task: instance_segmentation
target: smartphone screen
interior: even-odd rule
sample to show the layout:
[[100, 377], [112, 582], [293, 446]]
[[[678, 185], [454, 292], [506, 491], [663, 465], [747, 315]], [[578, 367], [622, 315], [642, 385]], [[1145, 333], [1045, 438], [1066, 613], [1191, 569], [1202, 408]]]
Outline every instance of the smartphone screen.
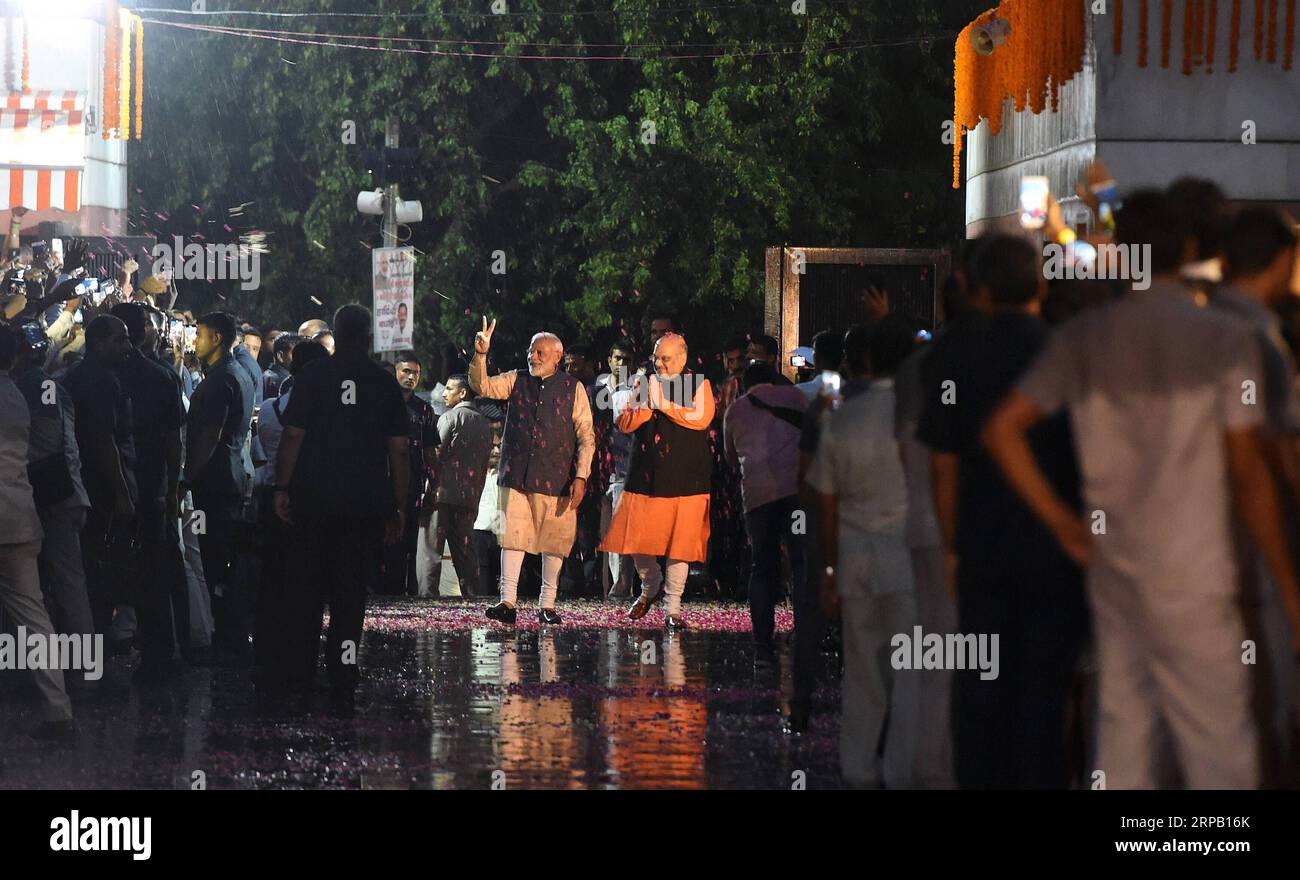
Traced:
[[197, 329], [196, 325], [186, 325], [184, 329], [185, 351], [192, 352], [195, 350], [195, 344]]
[[63, 243], [62, 239], [58, 238], [51, 239], [51, 250], [59, 263], [62, 264], [64, 256]]
[[81, 308], [76, 308], [74, 315], [74, 320], [73, 318], [75, 324], [82, 324], [83, 320], [83, 312]]
[[182, 350], [185, 344], [185, 325], [184, 321], [172, 319], [169, 323], [169, 327], [168, 332], [173, 348], [177, 350]]
[[1043, 227], [1047, 218], [1049, 187], [1048, 177], [1043, 176], [1027, 176], [1022, 178], [1020, 192], [1021, 224], [1024, 229], [1039, 229]]

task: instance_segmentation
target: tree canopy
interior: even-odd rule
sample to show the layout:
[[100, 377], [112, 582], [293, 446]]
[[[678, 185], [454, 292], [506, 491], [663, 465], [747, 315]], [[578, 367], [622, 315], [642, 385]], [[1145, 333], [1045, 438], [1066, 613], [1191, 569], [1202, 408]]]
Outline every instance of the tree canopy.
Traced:
[[[495, 350], [520, 353], [532, 332], [550, 328], [567, 341], [607, 343], [625, 334], [642, 344], [651, 311], [674, 314], [696, 352], [715, 351], [726, 335], [760, 329], [765, 246], [784, 244], [895, 247], [948, 245], [962, 235], [962, 196], [950, 189], [951, 148], [941, 140], [943, 121], [951, 117], [953, 35], [986, 4], [959, 0], [809, 0], [803, 15], [787, 0], [722, 4], [706, 0], [477, 0], [473, 2], [306, 0], [249, 1], [243, 8], [315, 13], [307, 17], [162, 15], [183, 25], [264, 30], [235, 34], [147, 24], [145, 138], [131, 147], [132, 232], [224, 240], [256, 228], [268, 237], [257, 291], [219, 283], [182, 288], [182, 296], [201, 301], [212, 291], [227, 299], [213, 302], [266, 326], [290, 326], [349, 301], [369, 302], [369, 248], [380, 244], [378, 218], [355, 211], [356, 192], [377, 186], [358, 159], [362, 148], [382, 146], [385, 116], [401, 119], [403, 146], [418, 147], [419, 161], [401, 196], [423, 202], [425, 221], [400, 229], [404, 242], [417, 248], [417, 348], [428, 350], [448, 341], [467, 350], [481, 313], [501, 317]], [[505, 253], [506, 274], [490, 271], [497, 250]], [[312, 45], [326, 40], [370, 48]]]

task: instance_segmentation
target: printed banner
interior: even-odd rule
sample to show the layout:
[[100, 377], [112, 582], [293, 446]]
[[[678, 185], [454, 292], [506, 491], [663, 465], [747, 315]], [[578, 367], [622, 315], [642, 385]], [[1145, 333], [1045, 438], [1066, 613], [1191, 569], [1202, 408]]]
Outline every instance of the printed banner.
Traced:
[[374, 351], [378, 353], [412, 348], [412, 332], [414, 287], [414, 249], [410, 247], [376, 248], [372, 252]]

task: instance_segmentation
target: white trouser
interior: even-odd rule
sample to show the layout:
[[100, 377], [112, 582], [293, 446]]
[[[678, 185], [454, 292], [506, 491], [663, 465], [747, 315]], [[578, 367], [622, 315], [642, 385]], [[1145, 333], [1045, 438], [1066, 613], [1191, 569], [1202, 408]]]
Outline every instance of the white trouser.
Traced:
[[[624, 482], [614, 482], [608, 486], [605, 496], [602, 500], [601, 521], [601, 535], [606, 532], [623, 494]], [[611, 594], [616, 594], [619, 588], [619, 577], [621, 569], [622, 555], [617, 553], [606, 552], [608, 566], [611, 577]]]
[[1253, 789], [1259, 784], [1259, 763], [1256, 726], [1251, 715], [1251, 678], [1242, 656], [1244, 627], [1237, 594], [1220, 584], [1135, 582], [1095, 562], [1087, 574], [1088, 597], [1093, 611], [1099, 677], [1098, 757], [1094, 771], [1102, 771], [1107, 789], [1150, 789], [1159, 787], [1155, 758], [1159, 719], [1165, 722], [1188, 789]]
[[677, 617], [681, 612], [681, 602], [689, 570], [689, 562], [667, 559], [665, 564], [666, 574], [660, 567], [657, 557], [649, 555], [635, 554], [631, 558], [642, 579], [641, 595], [654, 599], [662, 589], [666, 592], [665, 601], [665, 614]]
[[[42, 599], [37, 558], [42, 544], [39, 540], [20, 544], [0, 544], [0, 602], [16, 626], [25, 628], [27, 634], [48, 637], [52, 634], [52, 625]], [[44, 712], [46, 721], [59, 721], [72, 719], [71, 703], [65, 689], [64, 676], [60, 668], [31, 670], [45, 703]], [[26, 646], [18, 646], [17, 650], [26, 650]]]
[[[911, 787], [918, 719], [920, 680], [916, 670], [894, 670], [890, 662], [891, 640], [897, 633], [911, 633], [917, 619], [916, 598], [911, 591], [900, 591], [883, 596], [866, 598], [842, 597], [840, 601], [843, 650], [842, 709], [840, 748], [841, 770], [846, 782], [853, 787]], [[877, 752], [882, 732], [886, 734], [883, 763]]]
[[[179, 540], [185, 565], [190, 614], [190, 626], [189, 639], [191, 648], [210, 648], [214, 627], [210, 598], [203, 570], [198, 538], [186, 517], [182, 517]], [[189, 497], [187, 494], [185, 509], [187, 516], [189, 511]]]
[[419, 525], [416, 547], [416, 576], [419, 596], [423, 597], [440, 595], [439, 582], [434, 580], [434, 572], [438, 573], [441, 581], [440, 565], [443, 548], [434, 546], [436, 529], [434, 519], [430, 516]]
[[[501, 600], [508, 605], [516, 605], [518, 581], [526, 553], [522, 550], [509, 550], [503, 548], [501, 552]], [[564, 559], [553, 554], [542, 554], [542, 581], [538, 606], [543, 609], [553, 609], [556, 601], [558, 578]]]
[[[951, 696], [954, 671], [950, 669], [912, 671], [919, 680], [919, 716], [914, 770], [916, 786], [929, 789], [952, 789], [956, 787], [952, 740]], [[919, 625], [924, 633], [948, 634], [957, 632], [957, 608], [946, 588], [944, 553], [942, 547], [911, 548], [911, 554]]]

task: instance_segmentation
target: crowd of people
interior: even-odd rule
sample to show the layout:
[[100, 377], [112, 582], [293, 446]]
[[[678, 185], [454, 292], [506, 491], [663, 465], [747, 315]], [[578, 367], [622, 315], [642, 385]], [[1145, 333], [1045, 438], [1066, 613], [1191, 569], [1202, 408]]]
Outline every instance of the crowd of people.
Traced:
[[[324, 610], [330, 609], [324, 652], [332, 708], [352, 711], [368, 593], [492, 599], [486, 618], [511, 625], [534, 588], [540, 625], [560, 625], [566, 596], [625, 602], [632, 621], [662, 602], [668, 631], [690, 627], [690, 594], [749, 603], [755, 668], [773, 668], [779, 649], [775, 610], [788, 599], [794, 615], [788, 733], [806, 731], [829, 645], [842, 665], [841, 772], [850, 786], [898, 788], [1251, 787], [1295, 784], [1296, 652], [1300, 607], [1295, 561], [1300, 475], [1295, 224], [1274, 208], [1233, 208], [1212, 183], [1183, 179], [1166, 190], [1128, 193], [1111, 228], [1086, 239], [1150, 249], [1150, 289], [1119, 279], [1047, 278], [1040, 240], [996, 233], [967, 243], [943, 289], [942, 322], [934, 334], [891, 308], [888, 290], [864, 290], [862, 322], [818, 333], [807, 350], [784, 354], [770, 335], [743, 333], [725, 343], [713, 381], [671, 316], [652, 314], [646, 348], [625, 339], [600, 352], [544, 331], [531, 336], [525, 368], [497, 372], [492, 357], [497, 321], [484, 318], [467, 360], [442, 363], [435, 387], [413, 351], [381, 364], [370, 355], [371, 313], [355, 303], [291, 331], [262, 332], [226, 313], [176, 314], [166, 278], [131, 289], [128, 263], [110, 297], [92, 304], [81, 286], [84, 246], [6, 277], [5, 326], [0, 334], [0, 597], [11, 620], [37, 632], [101, 632], [120, 651], [139, 650], [139, 678], [166, 682], [181, 662], [249, 665], [263, 696], [278, 706], [303, 699], [316, 675]], [[48, 669], [36, 674], [48, 711], [39, 736], [69, 736], [74, 729], [68, 691], [94, 685]], [[1091, 253], [1054, 212], [1043, 235], [1082, 261]]]

